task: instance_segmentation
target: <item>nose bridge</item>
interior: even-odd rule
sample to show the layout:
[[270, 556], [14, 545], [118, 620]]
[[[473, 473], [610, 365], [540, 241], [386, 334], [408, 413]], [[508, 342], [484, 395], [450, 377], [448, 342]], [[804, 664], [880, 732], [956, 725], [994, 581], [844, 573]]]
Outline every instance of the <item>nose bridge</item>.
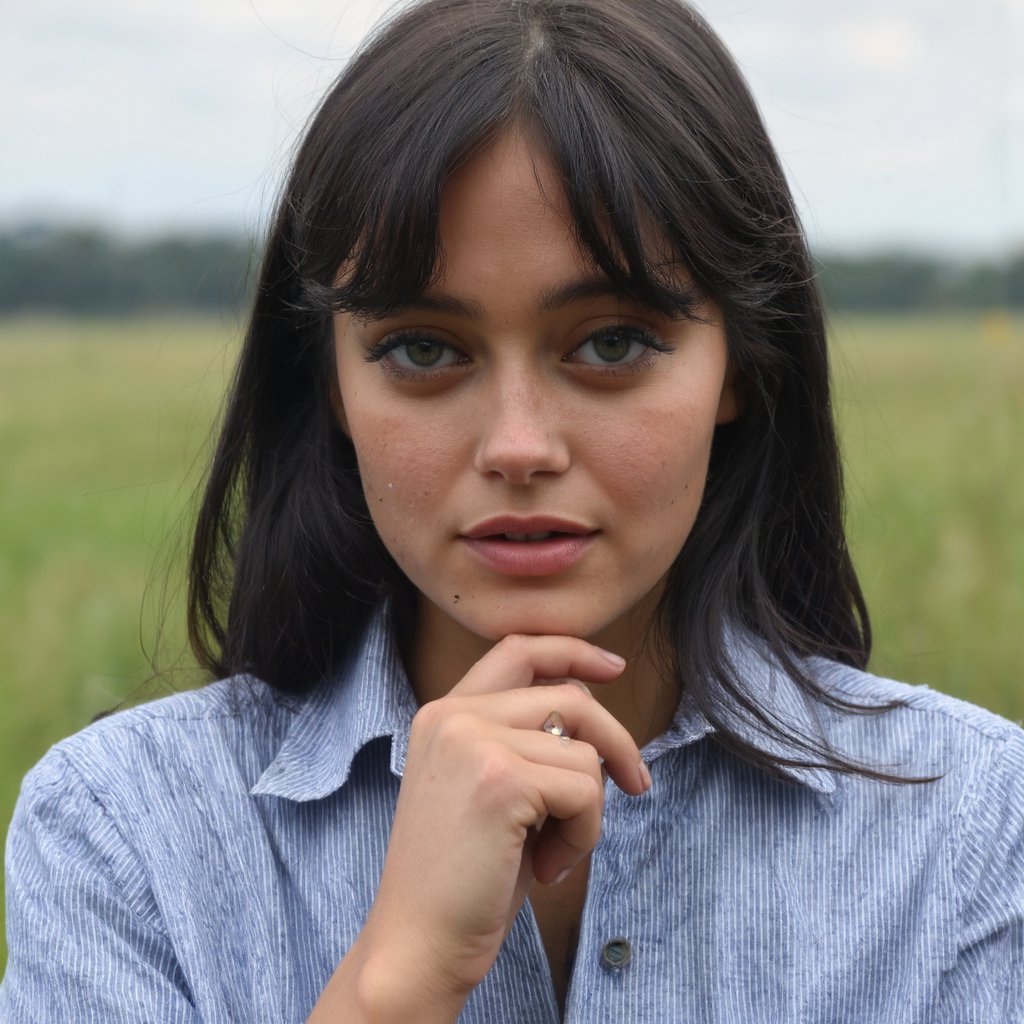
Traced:
[[527, 483], [537, 473], [559, 473], [568, 468], [569, 454], [564, 433], [565, 410], [553, 383], [541, 369], [511, 360], [492, 369], [487, 387], [476, 457], [477, 469], [484, 474], [496, 474], [513, 483]]

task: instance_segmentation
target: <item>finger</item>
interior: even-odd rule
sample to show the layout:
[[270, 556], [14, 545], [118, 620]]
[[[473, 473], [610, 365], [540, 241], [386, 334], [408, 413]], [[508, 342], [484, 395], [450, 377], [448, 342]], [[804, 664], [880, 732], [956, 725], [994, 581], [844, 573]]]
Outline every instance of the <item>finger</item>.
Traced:
[[571, 683], [554, 686], [536, 687], [511, 691], [487, 698], [487, 716], [511, 728], [536, 733], [550, 740], [553, 745], [558, 745], [559, 739], [544, 732], [542, 727], [552, 712], [557, 712], [564, 721], [567, 735], [592, 746], [602, 760], [607, 773], [623, 791], [635, 795], [645, 792], [648, 787], [647, 778], [640, 766], [640, 752], [630, 734], [615, 717], [596, 701]]
[[612, 681], [620, 675], [625, 665], [625, 661], [614, 654], [578, 638], [559, 636], [531, 636], [515, 634], [504, 638], [479, 660], [450, 692], [454, 695], [484, 694], [528, 687], [537, 679], [558, 679], [567, 677], [599, 683]]
[[550, 884], [566, 871], [571, 869], [591, 851], [600, 838], [603, 806], [603, 787], [590, 773], [570, 772], [544, 766], [534, 766], [529, 770], [528, 781], [537, 787], [547, 813], [533, 847], [532, 854], [534, 877], [543, 884]]
[[595, 748], [588, 743], [566, 737], [557, 737], [539, 730], [510, 729], [499, 738], [503, 744], [525, 761], [535, 764], [589, 774], [603, 782], [601, 760]]

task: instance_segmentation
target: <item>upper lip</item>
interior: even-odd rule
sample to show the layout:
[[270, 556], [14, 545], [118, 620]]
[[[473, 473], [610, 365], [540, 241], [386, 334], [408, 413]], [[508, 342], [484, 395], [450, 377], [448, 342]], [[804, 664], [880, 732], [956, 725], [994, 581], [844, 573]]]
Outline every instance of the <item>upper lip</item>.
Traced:
[[545, 515], [522, 516], [510, 515], [501, 515], [483, 521], [464, 531], [462, 536], [471, 539], [475, 539], [506, 534], [533, 534], [549, 532], [583, 535], [595, 532], [591, 527], [571, 520]]

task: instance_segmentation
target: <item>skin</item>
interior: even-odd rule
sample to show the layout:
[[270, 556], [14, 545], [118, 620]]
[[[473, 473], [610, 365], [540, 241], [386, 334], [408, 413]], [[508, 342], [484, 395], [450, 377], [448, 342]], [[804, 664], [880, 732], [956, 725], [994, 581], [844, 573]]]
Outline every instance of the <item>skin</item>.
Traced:
[[[468, 995], [486, 974], [526, 896], [540, 909], [549, 885], [574, 870], [584, 880], [588, 855], [600, 837], [605, 772], [625, 793], [642, 794], [651, 783], [638, 749], [668, 726], [678, 698], [645, 635], [668, 569], [686, 540], [700, 505], [715, 426], [737, 416], [737, 401], [716, 309], [703, 307], [708, 323], [666, 318], [612, 293], [576, 245], [557, 171], [527, 138], [510, 132], [455, 173], [445, 187], [439, 216], [444, 270], [421, 305], [378, 320], [336, 317], [337, 415], [357, 451], [360, 474], [377, 531], [421, 597], [407, 669], [421, 708], [415, 719], [392, 833], [377, 898], [362, 933], [329, 983], [309, 1020], [455, 1020]], [[465, 533], [488, 518], [503, 514], [557, 516], [585, 527], [592, 535], [583, 555], [566, 569], [530, 577], [497, 572], [474, 554]], [[562, 714], [571, 740], [560, 740], [539, 728], [553, 709]], [[592, 286], [553, 306], [543, 299], [581, 281]]]

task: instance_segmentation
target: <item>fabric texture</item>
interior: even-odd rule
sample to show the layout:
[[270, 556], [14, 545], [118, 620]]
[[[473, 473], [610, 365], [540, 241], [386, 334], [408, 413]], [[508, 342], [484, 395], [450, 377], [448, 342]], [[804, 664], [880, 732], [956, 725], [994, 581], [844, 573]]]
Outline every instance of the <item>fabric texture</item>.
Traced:
[[[761, 656], [755, 643], [732, 640], [749, 689], [780, 718], [808, 734], [822, 728], [837, 748], [907, 774], [943, 774], [939, 782], [894, 786], [815, 769], [792, 769], [780, 781], [724, 751], [708, 725], [683, 702], [669, 731], [644, 748], [654, 787], [637, 799], [608, 786], [602, 839], [595, 850], [565, 1020], [582, 1022], [821, 1022], [1004, 1024], [1024, 1021], [1024, 731], [1001, 718], [921, 687], [909, 687], [821, 660], [810, 667], [829, 688], [866, 703], [905, 699], [905, 707], [880, 715], [842, 715], [807, 705], [793, 683]], [[9, 962], [0, 990], [0, 1022], [11, 1024], [45, 1021], [278, 1024], [303, 1021], [367, 915], [380, 874], [416, 705], [383, 614], [378, 614], [344, 672], [303, 699], [285, 698], [254, 679], [234, 679], [113, 715], [55, 746], [26, 778], [8, 838], [6, 896]], [[492, 970], [467, 1004], [460, 1021], [556, 1024], [558, 1012], [540, 937], [529, 905], [522, 910]], [[752, 725], [738, 723], [749, 738], [768, 746]]]

